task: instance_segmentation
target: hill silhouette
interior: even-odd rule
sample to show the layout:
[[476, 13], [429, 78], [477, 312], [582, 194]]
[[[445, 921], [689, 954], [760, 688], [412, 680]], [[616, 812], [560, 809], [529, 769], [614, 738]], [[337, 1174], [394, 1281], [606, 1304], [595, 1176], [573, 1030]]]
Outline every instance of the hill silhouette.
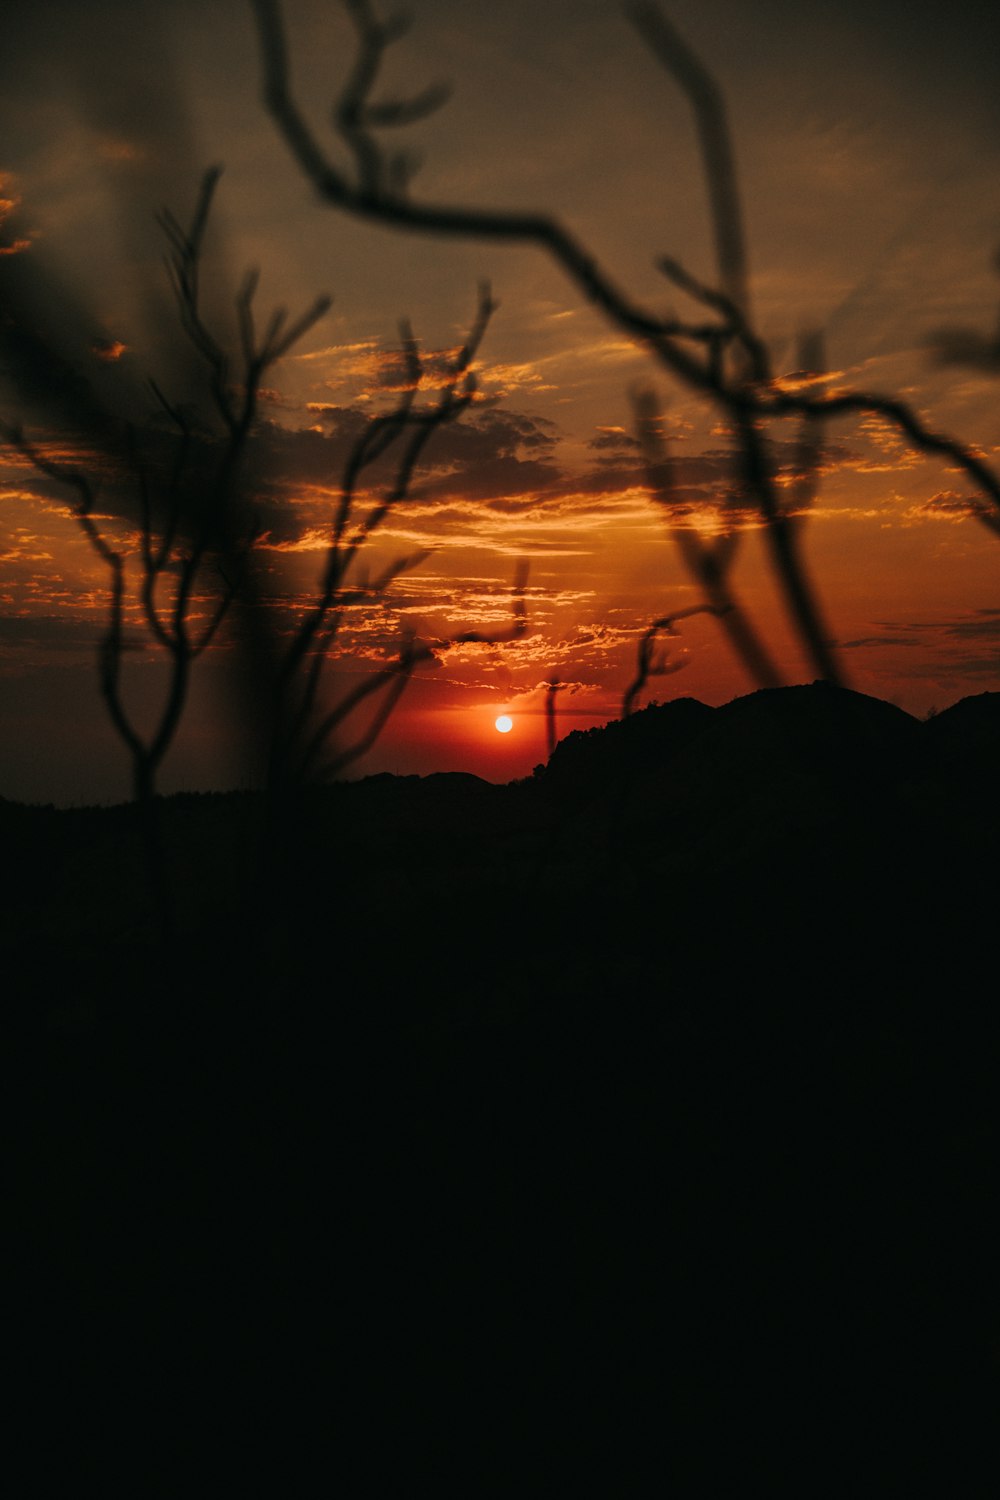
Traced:
[[[995, 1400], [999, 1325], [986, 1223], [995, 1137], [997, 816], [992, 773], [999, 694], [969, 699], [923, 723], [876, 699], [817, 684], [755, 693], [717, 709], [684, 698], [564, 740], [534, 777], [502, 787], [465, 775], [362, 778], [289, 801], [270, 870], [260, 872], [265, 810], [255, 794], [187, 795], [164, 801], [165, 840], [178, 898], [176, 943], [165, 950], [147, 906], [133, 808], [58, 810], [0, 803], [8, 882], [3, 911], [9, 1030], [19, 1044], [17, 1207], [45, 1286], [37, 1337], [61, 1338], [57, 1380], [68, 1392], [92, 1375], [94, 1352], [140, 1336], [184, 1390], [202, 1389], [214, 1423], [229, 1420], [212, 1369], [238, 1363], [233, 1402], [287, 1400], [304, 1424], [328, 1420], [330, 1348], [351, 1371], [337, 1420], [405, 1409], [426, 1452], [448, 1455], [458, 1425], [502, 1477], [506, 1454], [497, 1388], [538, 1409], [583, 1462], [610, 1412], [637, 1426], [637, 1466], [668, 1405], [681, 1429], [703, 1423], [768, 1463], [762, 1409], [793, 1410], [804, 1442], [850, 1390], [851, 1411], [877, 1412], [881, 1431], [917, 1431], [909, 1458], [884, 1455], [879, 1477], [933, 1467], [935, 1434], [975, 1429]], [[705, 1450], [679, 1446], [667, 1466], [679, 1482], [703, 1472]], [[974, 1460], [949, 1440], [939, 1458], [959, 1480]], [[719, 1405], [720, 1364], [733, 1400]]]
[[[689, 698], [654, 706], [605, 728], [569, 734], [532, 778], [500, 787], [463, 773], [399, 777], [383, 774], [302, 794], [282, 814], [282, 866], [259, 885], [264, 804], [252, 793], [183, 795], [163, 800], [167, 853], [177, 894], [181, 941], [192, 944], [207, 983], [251, 993], [298, 993], [333, 942], [338, 985], [368, 998], [352, 1010], [399, 1008], [409, 966], [428, 939], [436, 943], [437, 1001], [477, 1025], [477, 1006], [504, 981], [482, 971], [488, 946], [521, 951], [516, 1004], [529, 1007], [558, 992], [595, 1000], [629, 962], [655, 987], [643, 908], [653, 898], [671, 905], [657, 921], [679, 971], [693, 971], [721, 925], [763, 956], [774, 941], [774, 902], [782, 904], [781, 945], [812, 966], [816, 944], [835, 942], [817, 982], [851, 966], [863, 993], [888, 966], [925, 973], [929, 958], [980, 950], [993, 889], [992, 848], [999, 827], [989, 779], [1000, 742], [1000, 694], [970, 697], [923, 723], [881, 700], [819, 684], [759, 691], [715, 709]], [[4, 942], [28, 1014], [81, 1000], [115, 1008], [124, 967], [107, 961], [109, 944], [145, 969], [143, 984], [176, 986], [164, 955], [148, 961], [156, 943], [132, 807], [59, 810], [2, 803], [0, 825], [8, 855]], [[277, 932], [295, 935], [288, 954], [263, 962], [261, 953]], [[185, 987], [201, 983], [188, 963]], [[932, 888], [934, 923], [923, 915]]]

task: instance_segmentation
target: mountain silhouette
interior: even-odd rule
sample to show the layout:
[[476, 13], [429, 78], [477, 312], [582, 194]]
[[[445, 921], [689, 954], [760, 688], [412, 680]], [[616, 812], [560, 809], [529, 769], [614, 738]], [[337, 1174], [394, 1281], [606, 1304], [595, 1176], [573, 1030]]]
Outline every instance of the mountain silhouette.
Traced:
[[679, 751], [702, 735], [716, 711], [694, 698], [681, 698], [662, 705], [653, 704], [623, 720], [612, 721], [602, 728], [571, 732], [557, 744], [547, 766], [543, 768], [546, 790], [563, 801], [601, 798], [615, 778], [662, 770]]
[[900, 775], [913, 751], [918, 722], [901, 710], [877, 699], [819, 682], [812, 685], [760, 690], [713, 710], [689, 697], [650, 707], [623, 721], [615, 721], [603, 729], [572, 733], [558, 745], [545, 772], [547, 785], [572, 784], [597, 796], [609, 778], [659, 775], [686, 751], [685, 768], [708, 759], [716, 771], [727, 776], [739, 773], [742, 782], [761, 776], [768, 780], [800, 771], [810, 775], [875, 774], [893, 756], [892, 774]]
[[1000, 753], [1000, 692], [985, 692], [961, 700], [947, 709], [930, 717], [926, 724], [925, 736], [932, 756], [945, 774], [951, 773], [964, 780], [970, 775], [987, 775], [996, 767]]
[[[939, 963], [950, 945], [979, 952], [993, 884], [997, 811], [988, 791], [1000, 732], [1000, 693], [967, 698], [923, 723], [873, 697], [818, 683], [751, 693], [716, 709], [686, 697], [563, 739], [533, 777], [501, 787], [464, 773], [401, 777], [385, 774], [302, 793], [282, 814], [283, 871], [270, 871], [270, 897], [247, 884], [262, 855], [263, 802], [253, 793], [182, 795], [162, 801], [165, 841], [176, 887], [181, 935], [195, 945], [205, 982], [223, 985], [227, 964], [243, 986], [297, 992], [331, 940], [341, 984], [399, 1012], [407, 967], [430, 936], [438, 942], [439, 993], [467, 1012], [498, 988], [476, 957], [485, 944], [533, 952], [517, 985], [521, 1005], [553, 991], [594, 1001], [626, 955], [650, 985], [655, 965], [640, 915], [649, 899], [668, 899], [673, 915], [663, 926], [678, 972], [694, 971], [719, 922], [741, 935], [736, 951], [766, 954], [774, 942], [773, 907], [782, 906], [781, 945], [808, 969], [817, 943], [833, 944], [823, 981], [855, 964], [856, 987], [867, 993], [889, 965], [920, 968], [930, 944]], [[20, 994], [35, 997], [117, 987], [125, 972], [101, 958], [109, 943], [141, 965], [154, 940], [133, 808], [56, 810], [0, 802], [0, 825], [8, 852], [4, 939]], [[284, 934], [281, 963], [262, 964], [255, 941], [276, 924]], [[935, 921], [928, 929], [919, 913], [933, 886]]]

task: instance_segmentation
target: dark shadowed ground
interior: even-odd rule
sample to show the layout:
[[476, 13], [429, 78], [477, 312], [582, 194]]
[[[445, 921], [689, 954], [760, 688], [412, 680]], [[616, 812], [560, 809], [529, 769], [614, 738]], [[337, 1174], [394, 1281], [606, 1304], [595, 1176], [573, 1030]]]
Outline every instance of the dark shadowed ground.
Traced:
[[[132, 809], [58, 811], [0, 804], [8, 873], [4, 941], [10, 1031], [18, 1049], [16, 1202], [30, 1251], [24, 1281], [33, 1359], [64, 1432], [38, 1469], [72, 1451], [80, 1479], [122, 1470], [141, 1494], [179, 1494], [177, 1471], [222, 1494], [262, 1436], [278, 1435], [284, 1468], [260, 1493], [304, 1493], [311, 1463], [348, 1494], [412, 1493], [431, 1483], [475, 1495], [571, 1492], [586, 1478], [607, 1494], [714, 1494], [745, 1488], [893, 1493], [932, 1477], [960, 1495], [979, 1493], [1000, 1365], [993, 1235], [997, 1043], [996, 918], [1000, 694], [968, 699], [923, 724], [880, 701], [818, 685], [757, 693], [716, 710], [682, 699], [562, 741], [543, 773], [503, 788], [466, 776], [372, 777], [290, 802], [263, 865], [265, 810], [252, 794], [171, 797], [161, 809], [178, 922], [166, 943], [149, 908]], [[169, 1411], [169, 1442], [143, 1443]]]

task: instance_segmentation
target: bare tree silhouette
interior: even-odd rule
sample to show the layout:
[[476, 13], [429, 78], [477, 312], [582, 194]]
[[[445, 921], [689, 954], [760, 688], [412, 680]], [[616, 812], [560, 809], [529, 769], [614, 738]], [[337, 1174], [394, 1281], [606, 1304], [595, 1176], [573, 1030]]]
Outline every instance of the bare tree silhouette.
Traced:
[[[279, 671], [271, 775], [280, 779], [290, 772], [297, 778], [336, 776], [370, 749], [401, 695], [416, 664], [434, 654], [432, 648], [418, 645], [410, 635], [402, 640], [398, 661], [368, 678], [314, 723], [318, 689], [323, 667], [342, 620], [344, 605], [362, 597], [380, 597], [400, 574], [418, 565], [428, 554], [424, 551], [394, 560], [379, 576], [350, 583], [347, 578], [363, 549], [396, 504], [406, 498], [416, 466], [432, 433], [467, 410], [475, 395], [476, 381], [470, 369], [495, 306], [487, 285], [480, 288], [477, 315], [465, 343], [447, 365], [438, 398], [423, 409], [414, 405], [424, 372], [416, 340], [408, 324], [400, 326], [407, 381], [395, 410], [373, 419], [354, 446], [345, 466], [317, 596], [299, 623]], [[398, 450], [394, 476], [383, 493], [359, 520], [356, 515], [358, 486], [364, 472], [393, 449]], [[364, 702], [384, 687], [386, 691], [378, 712], [361, 736], [323, 759], [331, 737]], [[523, 606], [523, 579], [515, 591]]]
[[[733, 434], [735, 483], [762, 523], [771, 563], [791, 623], [815, 675], [834, 684], [843, 679], [802, 553], [800, 520], [814, 490], [822, 432], [834, 418], [879, 416], [915, 450], [941, 458], [958, 469], [977, 492], [975, 507], [984, 517], [1000, 517], [1000, 477], [975, 448], [938, 432], [904, 400], [865, 391], [819, 390], [809, 383], [790, 388], [777, 378], [768, 349], [753, 324], [734, 151], [723, 98], [711, 74], [655, 4], [642, 0], [625, 6], [625, 13], [655, 57], [686, 93], [694, 113], [713, 224], [718, 282], [711, 287], [669, 257], [657, 262], [665, 277], [707, 316], [706, 322], [662, 316], [633, 299], [569, 229], [546, 213], [496, 211], [417, 201], [410, 194], [413, 164], [403, 153], [384, 150], [378, 132], [424, 117], [444, 104], [449, 90], [436, 84], [408, 99], [371, 98], [385, 52], [407, 29], [403, 21], [381, 22], [370, 0], [342, 0], [358, 36], [355, 61], [333, 111], [334, 128], [352, 163], [343, 170], [323, 145], [295, 99], [281, 0], [252, 0], [258, 29], [265, 104], [298, 165], [326, 203], [350, 214], [413, 233], [534, 244], [557, 263], [577, 289], [618, 329], [646, 348], [661, 369], [710, 402]], [[773, 661], [735, 602], [729, 581], [736, 541], [731, 527], [715, 545], [684, 539], [683, 558], [705, 591], [709, 613], [715, 614], [752, 679], [763, 686], [779, 681]], [[800, 473], [788, 502], [780, 494], [767, 423], [788, 418], [798, 420]], [[647, 459], [658, 476], [653, 493], [667, 506], [662, 463], [649, 436], [655, 415], [648, 398], [639, 410]], [[811, 364], [818, 373], [822, 365], [815, 347]]]
[[[246, 595], [237, 634], [248, 648], [250, 688], [267, 717], [268, 785], [275, 804], [266, 821], [272, 832], [283, 815], [282, 787], [335, 778], [372, 748], [416, 668], [453, 644], [515, 640], [526, 631], [526, 567], [515, 570], [510, 630], [490, 636], [473, 631], [427, 642], [404, 632], [395, 656], [331, 705], [319, 691], [347, 607], [363, 600], [383, 600], [394, 580], [428, 556], [425, 551], [398, 558], [372, 577], [364, 569], [365, 550], [395, 505], [407, 498], [415, 470], [433, 433], [465, 412], [477, 395], [473, 363], [495, 307], [488, 285], [480, 286], [477, 311], [466, 340], [437, 373], [437, 391], [429, 403], [418, 404], [425, 372], [416, 337], [407, 323], [401, 325], [404, 385], [394, 409], [368, 420], [346, 456], [318, 587], [284, 646], [271, 629], [253, 583], [251, 560], [258, 532], [251, 447], [258, 419], [263, 378], [324, 315], [331, 301], [324, 295], [293, 321], [279, 307], [259, 335], [254, 314], [258, 273], [247, 272], [235, 301], [239, 343], [235, 360], [203, 314], [200, 291], [206, 235], [221, 169], [213, 168], [203, 177], [190, 223], [185, 227], [167, 210], [159, 217], [170, 249], [167, 265], [182, 326], [206, 376], [214, 429], [188, 398], [172, 400], [150, 379], [160, 420], [141, 428], [133, 421], [120, 428], [108, 414], [75, 411], [91, 461], [64, 462], [14, 424], [0, 423], [0, 433], [30, 465], [74, 495], [73, 515], [109, 575], [107, 622], [99, 647], [99, 685], [112, 725], [128, 752], [154, 901], [166, 937], [174, 931], [174, 907], [157, 806], [158, 775], [182, 720], [195, 664], [212, 646], [241, 589]], [[151, 728], [144, 728], [141, 706], [131, 703], [123, 675], [132, 562], [139, 567], [135, 592], [149, 641], [167, 662], [167, 683]], [[107, 520], [123, 519], [138, 514], [138, 541], [118, 540]], [[392, 468], [380, 491], [368, 472], [382, 460]], [[102, 480], [115, 489], [104, 517], [97, 509]], [[274, 854], [274, 840], [264, 836], [264, 863]], [[365, 705], [375, 705], [366, 723], [360, 723]]]
[[[128, 554], [103, 531], [97, 516], [98, 481], [84, 467], [51, 459], [18, 426], [0, 425], [0, 432], [40, 472], [75, 493], [74, 514], [90, 546], [106, 566], [110, 582], [107, 626], [99, 648], [100, 688], [111, 720], [131, 759], [133, 794], [140, 810], [148, 862], [158, 910], [169, 918], [171, 902], [155, 803], [158, 773], [173, 741], [185, 707], [194, 665], [212, 644], [240, 586], [253, 536], [253, 521], [246, 501], [244, 464], [263, 377], [325, 313], [330, 299], [320, 298], [290, 326], [281, 308], [272, 315], [262, 339], [257, 336], [253, 310], [257, 273], [248, 273], [237, 299], [242, 357], [236, 371], [202, 314], [199, 291], [205, 234], [220, 171], [213, 167], [203, 177], [190, 225], [185, 229], [168, 210], [160, 218], [170, 246], [168, 268], [183, 328], [208, 373], [214, 410], [224, 429], [223, 442], [213, 443], [204, 430], [196, 431], [184, 404], [172, 402], [152, 380], [150, 386], [168, 423], [167, 454], [159, 434], [140, 433], [134, 423], [126, 423], [122, 450], [99, 455], [125, 489], [140, 518], [138, 599], [149, 636], [168, 662], [167, 686], [151, 729], [144, 731], [126, 699], [122, 678]], [[200, 621], [205, 594], [208, 619]]]
[[[242, 359], [234, 385], [229, 358], [201, 315], [199, 285], [205, 233], [220, 170], [212, 168], [204, 177], [190, 226], [185, 230], [168, 211], [161, 218], [172, 250], [168, 265], [184, 329], [208, 369], [214, 408], [225, 430], [225, 441], [215, 449], [195, 427], [184, 403], [171, 401], [151, 379], [150, 384], [172, 434], [167, 463], [131, 423], [125, 427], [126, 481], [137, 499], [141, 526], [139, 544], [141, 575], [139, 597], [150, 636], [170, 660], [169, 688], [153, 731], [144, 737], [129, 712], [122, 693], [123, 611], [126, 588], [126, 556], [105, 537], [95, 519], [97, 482], [81, 468], [50, 460], [18, 427], [4, 426], [4, 435], [40, 471], [76, 492], [75, 514], [87, 538], [112, 575], [109, 622], [100, 655], [102, 691], [113, 722], [132, 757], [134, 796], [143, 803], [155, 794], [157, 773], [174, 737], [185, 703], [193, 664], [212, 643], [240, 585], [242, 572], [226, 569], [234, 546], [242, 563], [254, 538], [254, 524], [246, 499], [243, 467], [248, 442], [258, 411], [258, 394], [264, 376], [325, 313], [330, 299], [323, 297], [289, 327], [282, 308], [273, 313], [262, 341], [257, 338], [253, 310], [257, 273], [249, 273], [237, 297]], [[214, 587], [215, 598], [205, 625], [194, 623], [197, 588]], [[160, 598], [170, 580], [174, 586], [168, 599]]]

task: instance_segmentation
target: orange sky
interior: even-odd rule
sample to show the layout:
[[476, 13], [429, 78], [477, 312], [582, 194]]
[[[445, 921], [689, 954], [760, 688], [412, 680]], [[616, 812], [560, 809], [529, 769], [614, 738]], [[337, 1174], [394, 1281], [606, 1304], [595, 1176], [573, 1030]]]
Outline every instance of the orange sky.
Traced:
[[[253, 35], [246, 6], [226, 1], [206, 19], [196, 7], [94, 6], [87, 36], [26, 21], [2, 107], [8, 156], [0, 162], [0, 297], [29, 318], [106, 408], [144, 422], [150, 373], [178, 400], [192, 398], [191, 361], [170, 302], [154, 213], [165, 201], [186, 216], [205, 164], [225, 161], [205, 266], [205, 305], [229, 338], [232, 295], [246, 264], [261, 267], [261, 303], [303, 308], [321, 290], [334, 294], [333, 310], [270, 375], [253, 452], [261, 527], [254, 565], [279, 637], [312, 592], [349, 443], [399, 386], [398, 318], [411, 318], [431, 380], [470, 325], [478, 279], [488, 274], [499, 302], [476, 363], [480, 399], [457, 423], [432, 437], [409, 498], [382, 524], [368, 562], [372, 575], [394, 557], [425, 548], [430, 555], [384, 595], [347, 610], [330, 690], [386, 660], [403, 628], [438, 644], [460, 632], [505, 633], [518, 560], [528, 561], [527, 632], [517, 640], [443, 648], [418, 674], [361, 771], [463, 769], [498, 780], [526, 774], [545, 756], [544, 684], [557, 676], [559, 733], [617, 715], [647, 623], [700, 602], [670, 529], [718, 529], [732, 482], [726, 430], [690, 391], [668, 384], [621, 332], [602, 320], [538, 251], [417, 239], [347, 220], [317, 203], [289, 163], [257, 100]], [[736, 135], [749, 241], [754, 314], [780, 372], [793, 371], [798, 334], [823, 328], [834, 387], [894, 393], [995, 462], [1000, 454], [1000, 369], [988, 346], [996, 328], [1000, 121], [982, 53], [997, 25], [952, 6], [953, 48], [943, 61], [937, 7], [883, 6], [880, 23], [858, 4], [741, 6], [715, 1], [669, 7], [723, 83]], [[652, 266], [667, 251], [709, 281], [712, 265], [703, 190], [688, 112], [612, 3], [478, 8], [425, 0], [388, 80], [451, 77], [454, 99], [413, 135], [426, 160], [414, 196], [499, 206], [545, 208], [569, 222], [621, 284], [661, 312], [680, 301]], [[942, 464], [915, 455], [876, 421], [830, 427], [819, 495], [804, 526], [804, 551], [849, 683], [919, 713], [1000, 684], [1000, 541], [968, 514], [969, 483]], [[67, 511], [67, 495], [8, 450], [0, 467], [0, 678], [5, 726], [0, 795], [67, 802], [126, 795], [127, 761], [96, 696], [94, 655], [106, 608], [106, 575]], [[188, 711], [161, 778], [165, 790], [252, 780], [227, 688], [233, 651], [226, 638], [199, 663]], [[642, 701], [686, 693], [716, 704], [752, 687], [711, 617], [685, 621]], [[814, 676], [784, 618], [754, 516], [742, 513], [733, 585], [789, 682]], [[334, 5], [288, 4], [302, 94], [320, 116], [349, 39]], [[669, 518], [649, 496], [634, 438], [630, 388], [653, 383], [665, 411], [679, 499]], [[48, 453], [73, 451], [46, 396], [3, 389], [5, 420], [22, 420]], [[161, 687], [154, 651], [131, 604], [127, 687], [139, 714]], [[135, 557], [135, 504], [106, 473], [104, 527]], [[936, 364], [930, 345], [940, 329], [968, 329], [962, 364]], [[778, 473], [791, 474], [794, 428], [774, 429]], [[492, 729], [501, 710], [515, 719], [509, 736]], [[907, 12], [905, 46], [887, 20]]]

